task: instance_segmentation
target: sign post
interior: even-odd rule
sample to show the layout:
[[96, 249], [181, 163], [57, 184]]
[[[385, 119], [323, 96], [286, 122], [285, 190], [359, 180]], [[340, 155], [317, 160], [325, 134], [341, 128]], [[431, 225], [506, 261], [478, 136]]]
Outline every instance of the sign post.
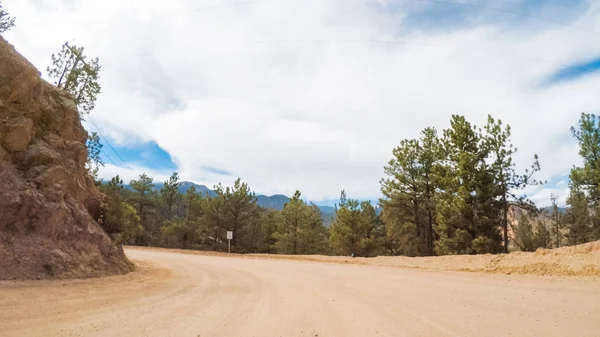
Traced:
[[231, 253], [231, 241], [233, 238], [233, 231], [227, 231], [228, 247], [228, 252]]

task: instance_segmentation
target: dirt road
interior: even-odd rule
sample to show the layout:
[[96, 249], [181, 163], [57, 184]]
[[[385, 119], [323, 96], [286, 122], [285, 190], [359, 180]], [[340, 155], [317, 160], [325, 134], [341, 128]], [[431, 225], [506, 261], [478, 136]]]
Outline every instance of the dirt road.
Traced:
[[301, 336], [360, 336], [600, 336], [600, 279], [419, 271], [410, 269], [297, 261], [249, 259], [191, 255], [153, 250], [127, 249], [126, 254], [140, 265], [137, 271], [128, 275], [101, 279], [76, 281], [0, 282], [0, 336], [232, 336], [236, 337]]

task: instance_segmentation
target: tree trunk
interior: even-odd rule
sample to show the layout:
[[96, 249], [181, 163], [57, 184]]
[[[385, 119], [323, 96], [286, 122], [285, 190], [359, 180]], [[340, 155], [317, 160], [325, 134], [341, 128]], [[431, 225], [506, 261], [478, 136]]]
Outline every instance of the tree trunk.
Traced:
[[429, 255], [433, 255], [433, 215], [431, 210], [428, 210], [428, 222], [429, 220], [428, 227], [428, 251]]
[[504, 253], [508, 253], [508, 205], [506, 196], [506, 192], [505, 192], [502, 197], [503, 209], [503, 221], [504, 243]]

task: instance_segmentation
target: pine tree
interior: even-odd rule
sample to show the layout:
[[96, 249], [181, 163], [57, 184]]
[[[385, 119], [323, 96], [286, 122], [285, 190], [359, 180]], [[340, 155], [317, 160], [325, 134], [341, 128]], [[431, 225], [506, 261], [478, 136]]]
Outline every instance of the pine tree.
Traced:
[[570, 178], [573, 189], [585, 191], [593, 205], [598, 205], [600, 200], [600, 120], [593, 114], [587, 114], [583, 113], [580, 118], [578, 128], [572, 127], [571, 131], [580, 146], [579, 153], [583, 160], [583, 167], [574, 167], [571, 171]]
[[[183, 197], [185, 208], [185, 217], [176, 219], [166, 221], [166, 223], [161, 229], [161, 233], [168, 245], [169, 239], [172, 236], [181, 246], [181, 248], [188, 249], [192, 243], [198, 242], [202, 235], [202, 220], [204, 214], [203, 209], [203, 200], [201, 195], [197, 193], [195, 187], [193, 186], [188, 190]], [[178, 178], [177, 173], [174, 173], [169, 180], [171, 188], [177, 184]], [[176, 193], [179, 195], [178, 189], [175, 189]]]
[[289, 254], [323, 254], [327, 252], [327, 246], [328, 240], [327, 229], [324, 225], [319, 208], [313, 204], [307, 204], [302, 200], [300, 191], [296, 191], [288, 203], [287, 202], [280, 214], [276, 232], [272, 235], [275, 240], [275, 248], [278, 253]]
[[364, 202], [360, 203], [356, 200], [352, 199], [347, 199], [345, 192], [342, 190], [339, 205], [336, 211], [336, 218], [330, 229], [331, 233], [330, 242], [333, 252], [340, 255], [362, 256], [367, 257], [377, 255], [377, 239], [375, 235], [379, 224], [379, 220], [376, 214], [375, 209], [369, 202]]
[[554, 247], [558, 249], [561, 245], [563, 235], [562, 232], [563, 218], [558, 208], [558, 202], [557, 204], [558, 196], [555, 194], [551, 194], [550, 198], [552, 206], [552, 211], [550, 217], [552, 224], [552, 234], [554, 242]]
[[329, 241], [329, 233], [328, 228], [325, 227], [319, 207], [312, 203], [309, 205], [305, 205], [307, 214], [305, 222], [301, 228], [300, 237], [301, 254], [327, 254], [329, 251], [328, 247]]
[[399, 204], [385, 203], [382, 200], [383, 209], [380, 215], [383, 225], [383, 237], [380, 239], [382, 247], [386, 253], [392, 256], [400, 255], [413, 256], [419, 255], [420, 246], [416, 236], [416, 229], [412, 219]]
[[[393, 233], [398, 234], [408, 235], [415, 248], [415, 254], [420, 255], [426, 253], [427, 237], [425, 221], [425, 202], [423, 198], [423, 185], [421, 179], [422, 166], [419, 160], [421, 155], [421, 148], [418, 140], [402, 140], [399, 146], [393, 150], [394, 157], [383, 170], [389, 178], [381, 180], [381, 188], [384, 198], [380, 202], [386, 210], [390, 210], [386, 214], [386, 222], [390, 223], [390, 227], [394, 227]], [[347, 202], [341, 202], [340, 207], [344, 206]], [[405, 246], [405, 251], [412, 251]], [[397, 241], [406, 241], [398, 238]]]
[[498, 191], [492, 170], [486, 162], [489, 153], [483, 143], [481, 133], [462, 116], [453, 115], [450, 128], [444, 131], [444, 138], [443, 143], [447, 158], [446, 162], [437, 168], [436, 179], [441, 191], [438, 195], [437, 212], [437, 224], [436, 231], [440, 238], [436, 243], [435, 249], [438, 254], [458, 254], [495, 253], [500, 251], [501, 238], [499, 231], [500, 210], [497, 206], [497, 197]]
[[106, 197], [103, 202], [103, 214], [102, 225], [115, 242], [122, 244], [132, 244], [136, 242], [138, 238], [143, 235], [144, 229], [141, 224], [141, 220], [135, 208], [125, 201], [126, 190], [124, 189], [122, 179], [117, 175], [110, 180], [107, 184], [100, 185], [100, 190], [104, 193]]
[[65, 43], [58, 54], [52, 54], [52, 66], [47, 67], [47, 72], [49, 77], [57, 87], [63, 89], [73, 96], [80, 112], [80, 118], [84, 114], [88, 114], [94, 109], [96, 100], [101, 90], [99, 82], [99, 74], [101, 67], [97, 57], [88, 62], [84, 53], [84, 47], [71, 46], [67, 43]]
[[96, 132], [92, 132], [88, 138], [86, 144], [88, 151], [88, 159], [86, 165], [87, 170], [90, 175], [97, 183], [99, 186], [98, 177], [98, 172], [100, 167], [104, 167], [105, 164], [100, 155], [101, 154], [103, 145], [100, 142], [100, 138]]
[[541, 248], [550, 248], [552, 245], [552, 240], [551, 235], [549, 231], [543, 221], [538, 220], [536, 223], [534, 234], [536, 243], [536, 247]]
[[276, 235], [277, 244], [276, 245], [278, 253], [291, 254], [299, 254], [301, 250], [300, 243], [300, 231], [305, 222], [308, 215], [303, 200], [302, 201], [300, 191], [296, 191], [288, 203], [286, 203], [282, 212], [283, 221]]
[[255, 253], [274, 253], [276, 240], [273, 236], [277, 229], [277, 227], [281, 220], [280, 217], [280, 211], [258, 207], [258, 212], [259, 216], [254, 219], [249, 225], [244, 227], [242, 231], [237, 235], [239, 236], [238, 245], [244, 248], [244, 252]]
[[12, 17], [2, 8], [2, 4], [0, 4], [0, 34], [2, 34], [7, 31], [14, 27], [15, 20], [16, 19]]
[[173, 207], [176, 202], [180, 196], [179, 189], [180, 185], [178, 172], [174, 172], [164, 183], [163, 187], [159, 190], [159, 194], [164, 205], [165, 209], [165, 216], [166, 220], [171, 220], [173, 217]]
[[427, 240], [427, 251], [428, 255], [434, 255], [434, 229], [435, 223], [436, 193], [437, 186], [434, 181], [435, 177], [435, 172], [444, 158], [444, 153], [441, 142], [438, 136], [436, 128], [428, 127], [421, 132], [419, 162], [421, 166], [421, 181], [424, 192], [423, 197], [423, 202], [427, 220], [426, 234]]
[[[569, 228], [569, 242], [579, 242], [584, 236], [583, 232], [587, 232], [587, 240], [594, 240], [600, 239], [600, 196], [600, 120], [595, 114], [590, 114], [582, 113], [577, 127], [571, 127], [572, 134], [579, 144], [579, 154], [583, 161], [583, 167], [573, 167], [570, 173], [570, 183], [571, 193], [569, 199], [572, 204], [569, 212], [573, 228]], [[583, 224], [587, 222], [590, 223], [588, 228]]]
[[[207, 219], [209, 220], [214, 243], [217, 247], [220, 242], [224, 242], [227, 231], [233, 231], [232, 248], [237, 250], [235, 251], [243, 252], [246, 248], [243, 243], [244, 239], [240, 238], [247, 226], [254, 224], [260, 216], [259, 208], [256, 203], [256, 197], [247, 184], [243, 182], [238, 178], [235, 182], [233, 187], [224, 187], [220, 184], [215, 187], [216, 196], [212, 198], [208, 201]], [[239, 240], [241, 245], [237, 246]]]
[[[154, 197], [155, 192], [154, 188], [153, 179], [146, 174], [144, 173], [139, 176], [138, 180], [131, 180], [130, 185], [134, 191], [131, 195], [131, 202], [134, 206], [138, 215], [140, 216], [142, 225], [145, 229], [146, 233], [150, 234], [155, 232], [159, 229], [153, 225], [153, 221], [151, 221], [150, 210], [155, 206]], [[150, 237], [140, 238], [140, 244], [149, 244]]]
[[434, 128], [427, 128], [422, 131], [420, 140], [403, 140], [393, 151], [393, 158], [384, 169], [388, 178], [381, 181], [381, 188], [384, 198], [380, 201], [384, 209], [388, 210], [385, 217], [388, 238], [387, 243], [400, 242], [405, 246], [399, 249], [405, 254], [412, 255], [433, 255], [435, 215], [436, 201], [435, 203], [436, 186], [433, 180], [436, 168], [444, 158], [442, 145]]
[[262, 231], [264, 235], [264, 241], [260, 250], [259, 251], [263, 253], [276, 253], [277, 236], [277, 232], [279, 227], [283, 220], [282, 212], [277, 210], [271, 209], [267, 209], [263, 208], [261, 211], [261, 219], [260, 219]]
[[567, 231], [566, 237], [567, 237], [569, 245], [575, 245], [585, 243], [590, 241], [592, 232], [592, 221], [588, 205], [588, 201], [585, 195], [582, 191], [576, 189], [572, 189], [566, 203], [571, 207], [568, 208], [567, 213], [564, 218], [566, 218], [565, 224]]
[[517, 174], [515, 170], [515, 165], [513, 161], [513, 156], [517, 151], [510, 141], [511, 133], [510, 125], [503, 126], [502, 120], [496, 120], [488, 115], [488, 122], [485, 127], [484, 146], [493, 159], [491, 167], [498, 190], [500, 206], [502, 210], [502, 223], [504, 243], [504, 253], [508, 253], [508, 221], [509, 203], [516, 207], [535, 211], [535, 207], [532, 202], [528, 200], [523, 196], [517, 196], [515, 192], [521, 190], [530, 185], [536, 185], [540, 183], [532, 179], [533, 174], [540, 170], [540, 166], [537, 155], [534, 155], [534, 162], [531, 167], [531, 171], [525, 170], [524, 174]]

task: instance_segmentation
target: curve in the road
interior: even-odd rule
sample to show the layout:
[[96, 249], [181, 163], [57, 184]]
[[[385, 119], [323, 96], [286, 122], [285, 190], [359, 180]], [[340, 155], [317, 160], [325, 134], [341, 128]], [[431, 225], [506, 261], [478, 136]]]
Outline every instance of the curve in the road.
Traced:
[[233, 336], [237, 337], [294, 336], [509, 336], [597, 336], [600, 329], [600, 282], [596, 280], [420, 271], [407, 269], [294, 261], [249, 259], [192, 255], [153, 250], [128, 249], [126, 254], [140, 264], [137, 272], [124, 276], [78, 281], [26, 282], [0, 283], [0, 336]]

